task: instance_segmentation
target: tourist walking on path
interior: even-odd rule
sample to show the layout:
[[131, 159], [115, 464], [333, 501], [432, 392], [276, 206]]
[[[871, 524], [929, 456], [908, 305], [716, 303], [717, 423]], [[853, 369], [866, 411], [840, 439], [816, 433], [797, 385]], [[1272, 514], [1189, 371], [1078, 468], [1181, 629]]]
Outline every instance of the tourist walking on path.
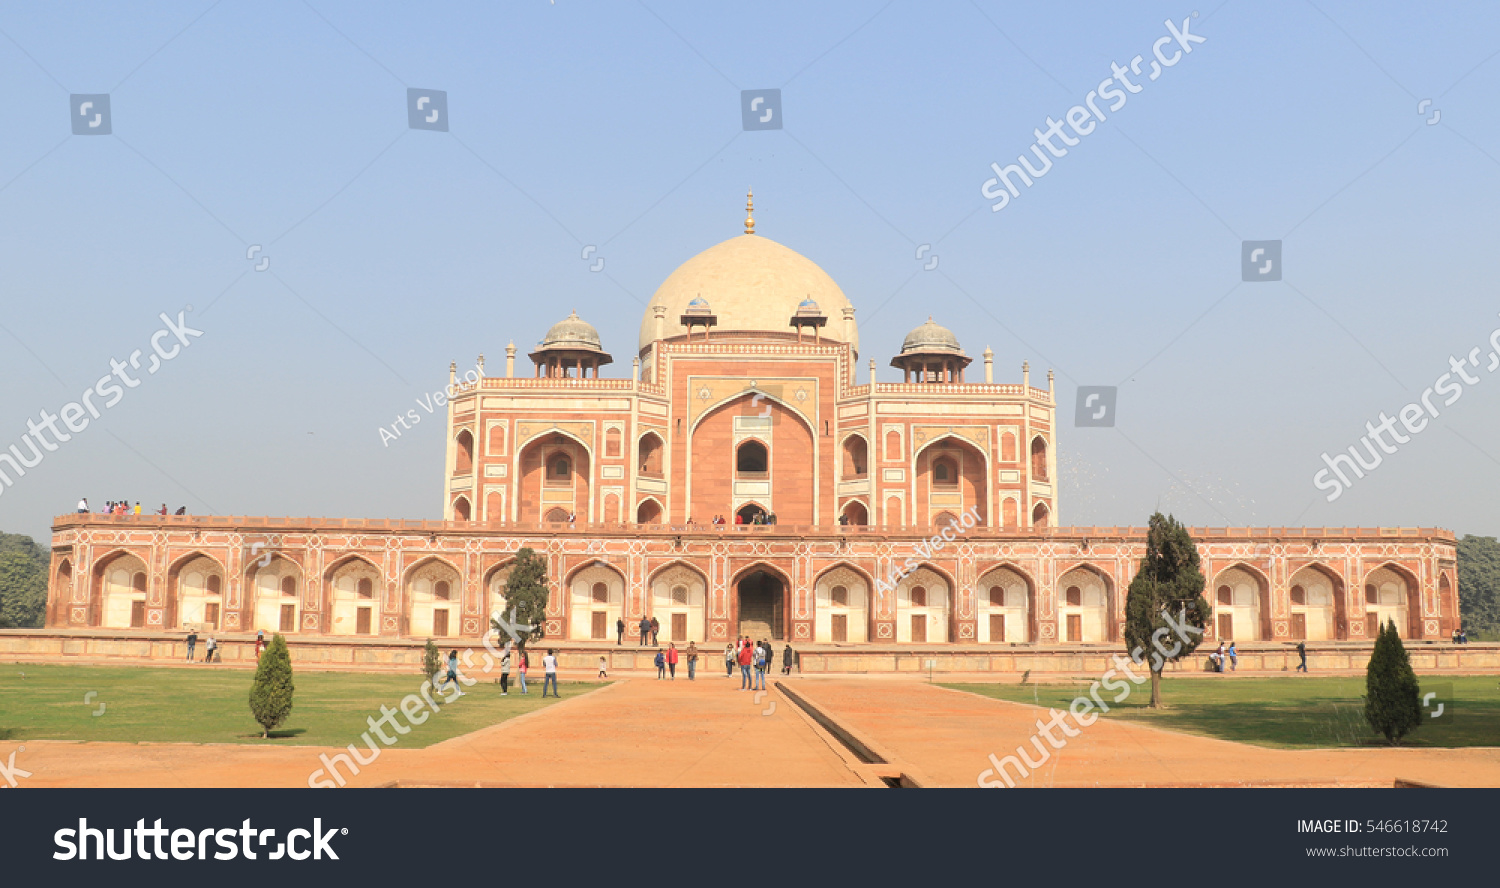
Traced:
[[259, 659], [261, 654], [267, 646], [264, 637], [264, 630], [258, 630], [255, 648], [255, 652], [257, 660]]
[[665, 677], [666, 665], [666, 657], [663, 651], [658, 650], [653, 661], [658, 671], [657, 679], [662, 681]]
[[782, 656], [782, 675], [790, 675], [795, 658], [795, 654], [791, 646], [787, 644], [784, 649]]
[[549, 649], [547, 655], [543, 657], [544, 673], [544, 687], [543, 698], [547, 697], [547, 688], [550, 683], [555, 698], [560, 698], [557, 683], [557, 662], [554, 649]]
[[529, 655], [523, 649], [518, 652], [518, 676], [520, 693], [524, 695], [528, 694], [527, 687], [526, 675], [529, 667]]
[[751, 675], [754, 659], [753, 649], [747, 644], [741, 646], [737, 659], [741, 669], [742, 679], [742, 686], [740, 690], [753, 689], [753, 681]]
[[639, 627], [640, 635], [640, 647], [647, 647], [647, 638], [651, 630], [651, 623], [649, 619], [642, 617]]
[[657, 618], [652, 617], [650, 621], [650, 627], [653, 646], [659, 646], [658, 638], [660, 629], [660, 624]]
[[732, 677], [734, 667], [736, 663], [736, 657], [734, 649], [732, 645], [726, 645], [724, 657], [726, 668], [726, 677]]
[[623, 645], [623, 636], [626, 627], [623, 618], [617, 618], [617, 622], [616, 626], [617, 632], [617, 646]]
[[1221, 640], [1217, 647], [1214, 655], [1214, 659], [1216, 666], [1216, 671], [1220, 673], [1224, 673], [1225, 657], [1225, 645]]
[[206, 640], [205, 651], [205, 657], [204, 662], [207, 663], [213, 661], [216, 654], [217, 644], [214, 638], [210, 635]]
[[688, 677], [690, 681], [695, 680], [696, 663], [699, 657], [699, 652], [695, 645], [695, 642], [690, 641], [687, 651]]
[[675, 647], [675, 643], [669, 643], [669, 647], [666, 654], [666, 661], [670, 674], [671, 680], [675, 681], [675, 669], [679, 659], [679, 653]]
[[1304, 673], [1308, 672], [1306, 660], [1306, 651], [1305, 642], [1299, 641], [1296, 647], [1300, 660], [1299, 665], [1295, 671], [1299, 671]]
[[757, 643], [754, 648], [755, 674], [756, 684], [751, 688], [754, 690], [765, 690], [765, 683], [767, 648], [761, 643]]
[[1237, 649], [1234, 641], [1231, 640], [1227, 653], [1229, 658], [1231, 671], [1237, 671]]
[[81, 514], [85, 514], [89, 512], [89, 506], [86, 498], [81, 498], [77, 506], [77, 512]]
[[198, 637], [196, 631], [190, 632], [187, 638], [187, 651], [186, 660], [193, 663], [195, 649]]
[[501, 668], [500, 682], [502, 691], [502, 696], [508, 696], [508, 687], [511, 668], [511, 643], [507, 642], [502, 653], [500, 664]]
[[602, 654], [599, 658], [598, 678], [607, 678], [607, 667], [606, 658]]

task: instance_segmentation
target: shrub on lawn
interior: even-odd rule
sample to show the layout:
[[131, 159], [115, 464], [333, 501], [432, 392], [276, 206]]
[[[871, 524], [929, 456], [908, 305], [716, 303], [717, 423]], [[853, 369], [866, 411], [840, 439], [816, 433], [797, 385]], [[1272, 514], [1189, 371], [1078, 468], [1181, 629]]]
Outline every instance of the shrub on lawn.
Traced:
[[280, 726], [289, 715], [293, 704], [294, 683], [288, 648], [283, 635], [276, 634], [261, 656], [257, 667], [249, 697], [250, 708], [253, 716], [263, 728], [263, 738], [268, 738], [270, 730]]
[[425, 644], [422, 663], [422, 673], [425, 677], [430, 678], [442, 669], [441, 653], [430, 637]]
[[1391, 745], [1397, 745], [1404, 736], [1420, 724], [1419, 685], [1393, 620], [1380, 630], [1367, 668], [1364, 718], [1376, 732], [1382, 734]]

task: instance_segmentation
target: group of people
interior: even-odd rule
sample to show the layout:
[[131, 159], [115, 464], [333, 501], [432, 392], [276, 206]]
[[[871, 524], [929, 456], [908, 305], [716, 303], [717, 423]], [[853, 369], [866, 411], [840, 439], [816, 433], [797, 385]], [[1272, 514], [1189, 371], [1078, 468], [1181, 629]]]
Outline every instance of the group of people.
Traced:
[[[733, 644], [727, 645], [724, 653], [727, 677], [732, 677], [736, 664], [740, 667], [742, 678], [741, 690], [766, 690], [765, 675], [774, 666], [775, 654], [769, 640], [756, 641], [743, 636]], [[794, 664], [796, 655], [789, 643], [782, 653], [782, 675], [789, 675]]]
[[1466, 629], [1460, 628], [1454, 630], [1452, 637], [1452, 644], [1468, 644]]
[[[205, 655], [202, 662], [210, 662], [215, 661], [218, 655], [218, 643], [212, 635], [208, 635], [205, 642]], [[198, 640], [198, 633], [194, 631], [189, 633], [186, 640], [187, 650], [186, 661], [195, 662], [195, 650]]]
[[[649, 618], [643, 617], [638, 625], [640, 636], [640, 647], [648, 646], [647, 638], [650, 637], [650, 646], [660, 647], [657, 641], [660, 629], [660, 622], [654, 617]], [[616, 626], [617, 632], [617, 646], [623, 643], [623, 636], [626, 628], [623, 618], [618, 618]]]
[[[513, 664], [517, 670], [519, 690], [522, 695], [528, 695], [527, 676], [530, 664], [529, 655], [524, 649], [514, 651], [513, 643], [507, 642], [501, 652], [499, 681], [502, 696], [508, 696], [510, 676]], [[553, 697], [560, 697], [557, 685], [557, 661], [555, 649], [548, 649], [542, 660], [544, 671], [543, 699], [547, 697], [549, 688]], [[450, 651], [447, 661], [447, 675], [440, 689], [458, 681], [458, 651]]]
[[[100, 510], [100, 514], [121, 515], [133, 515], [138, 516], [142, 514], [142, 507], [140, 502], [136, 501], [133, 505], [127, 500], [109, 501], [104, 508]], [[92, 511], [86, 498], [81, 498], [77, 506], [77, 513], [86, 514]], [[169, 514], [168, 507], [164, 502], [158, 509], [153, 511], [153, 514], [165, 516]], [[187, 515], [186, 506], [182, 506], [173, 514], [180, 515]]]
[[1225, 672], [1226, 661], [1230, 671], [1236, 671], [1238, 655], [1235, 643], [1231, 640], [1226, 648], [1225, 643], [1221, 641], [1215, 651], [1209, 654], [1209, 664], [1210, 670], [1219, 673]]
[[[674, 643], [670, 643], [666, 651], [658, 650], [655, 659], [655, 664], [658, 674], [658, 681], [667, 678], [675, 681], [675, 669], [683, 654], [685, 654], [688, 666], [688, 680], [695, 680], [696, 666], [700, 655], [695, 643], [691, 640], [685, 652], [679, 652]], [[605, 657], [600, 657], [600, 678], [606, 677], [605, 668]]]

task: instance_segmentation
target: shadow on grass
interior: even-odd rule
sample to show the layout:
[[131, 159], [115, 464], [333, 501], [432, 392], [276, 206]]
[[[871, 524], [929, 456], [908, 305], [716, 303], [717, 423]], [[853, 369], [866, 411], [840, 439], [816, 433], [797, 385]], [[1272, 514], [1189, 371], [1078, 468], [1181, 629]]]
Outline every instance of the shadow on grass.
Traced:
[[266, 739], [270, 740], [291, 738], [296, 737], [307, 732], [307, 728], [294, 728], [290, 729], [279, 729], [270, 731], [268, 737], [263, 737], [258, 733], [239, 735], [240, 739]]
[[[1115, 703], [1109, 693], [1102, 696], [1112, 711], [1105, 717], [1224, 740], [1275, 748], [1358, 748], [1387, 746], [1385, 739], [1374, 733], [1364, 719], [1363, 680], [1354, 676], [1322, 679], [1253, 679], [1222, 683], [1212, 680], [1170, 683], [1164, 687], [1165, 709], [1150, 710], [1144, 688]], [[1425, 721], [1400, 744], [1417, 748], [1447, 748], [1495, 745], [1500, 733], [1500, 703], [1489, 689], [1488, 679], [1455, 679], [1458, 695], [1448, 701], [1452, 718], [1440, 723]], [[1023, 688], [1012, 685], [949, 685], [958, 689], [1015, 702], [1065, 710], [1075, 698], [1086, 695], [1089, 684], [1073, 682], [1033, 685]]]

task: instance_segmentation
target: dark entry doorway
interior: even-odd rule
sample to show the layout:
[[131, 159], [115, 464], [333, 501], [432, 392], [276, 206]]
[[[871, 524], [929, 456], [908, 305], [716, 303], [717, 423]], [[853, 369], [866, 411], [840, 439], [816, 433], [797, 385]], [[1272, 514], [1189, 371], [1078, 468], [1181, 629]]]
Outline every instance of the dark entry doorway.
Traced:
[[754, 503], [750, 503], [741, 507], [737, 512], [742, 524], [755, 524], [757, 516], [765, 516], [767, 513], [765, 509], [759, 505]]
[[769, 572], [758, 570], [745, 576], [738, 582], [738, 599], [739, 611], [738, 634], [755, 639], [783, 640], [783, 607], [784, 587], [780, 579]]

